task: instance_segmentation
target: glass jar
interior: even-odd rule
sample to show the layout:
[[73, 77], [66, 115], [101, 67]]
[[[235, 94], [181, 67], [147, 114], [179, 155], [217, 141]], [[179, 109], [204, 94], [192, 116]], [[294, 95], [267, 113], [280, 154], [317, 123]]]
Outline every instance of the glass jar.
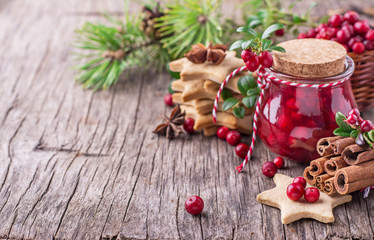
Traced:
[[[346, 115], [353, 108], [357, 107], [349, 79], [348, 80], [334, 86], [322, 88], [316, 88], [296, 86], [292, 86], [282, 83], [272, 81], [268, 89], [265, 90], [264, 98], [260, 108], [258, 127], [258, 134], [262, 141], [275, 153], [295, 161], [307, 163], [319, 157], [319, 155], [316, 150], [316, 143], [321, 137], [333, 136], [333, 131], [337, 126], [335, 119], [335, 113], [339, 111]], [[291, 76], [278, 72], [273, 69], [266, 69], [267, 73], [277, 78], [291, 82], [310, 84], [322, 84], [336, 82], [351, 76], [354, 70], [354, 61], [347, 55], [345, 63], [345, 71], [341, 74], [329, 77], [319, 78], [307, 78]]]

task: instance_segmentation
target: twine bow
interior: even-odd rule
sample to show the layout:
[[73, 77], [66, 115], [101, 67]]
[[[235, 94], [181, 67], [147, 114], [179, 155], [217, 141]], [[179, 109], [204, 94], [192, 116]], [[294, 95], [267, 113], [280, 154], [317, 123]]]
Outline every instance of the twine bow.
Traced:
[[[329, 83], [325, 84], [303, 84], [294, 82], [290, 82], [283, 80], [279, 79], [268, 73], [266, 71], [264, 67], [260, 66], [257, 70], [256, 73], [258, 77], [256, 82], [261, 89], [260, 95], [257, 101], [253, 121], [253, 131], [251, 143], [246, 157], [243, 161], [240, 166], [236, 167], [236, 171], [237, 170], [239, 174], [241, 171], [251, 158], [255, 144], [256, 137], [257, 133], [257, 127], [258, 117], [260, 112], [260, 108], [265, 92], [269, 87], [272, 82], [277, 82], [283, 84], [290, 85], [288, 86], [303, 87], [320, 88], [331, 87], [340, 84], [348, 80], [349, 76], [339, 81]], [[245, 70], [247, 70], [246, 66], [241, 67], [235, 70], [227, 76], [225, 80], [221, 85], [218, 91], [215, 99], [213, 108], [212, 112], [213, 118], [213, 122], [216, 123], [217, 117], [217, 111], [219, 98], [225, 86], [229, 80], [237, 74]]]

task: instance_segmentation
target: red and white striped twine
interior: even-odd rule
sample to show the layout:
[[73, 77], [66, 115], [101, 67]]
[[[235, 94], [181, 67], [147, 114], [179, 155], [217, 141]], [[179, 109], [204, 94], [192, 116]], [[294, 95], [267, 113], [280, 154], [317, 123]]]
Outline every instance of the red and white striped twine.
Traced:
[[[241, 171], [251, 158], [253, 151], [255, 143], [257, 132], [257, 125], [258, 117], [260, 112], [260, 108], [264, 95], [265, 91], [270, 85], [272, 81], [277, 82], [291, 86], [300, 87], [322, 88], [335, 86], [349, 79], [349, 76], [339, 81], [326, 84], [305, 84], [290, 82], [283, 80], [277, 78], [266, 72], [264, 68], [261, 66], [256, 72], [258, 77], [257, 81], [258, 85], [261, 89], [260, 95], [257, 102], [253, 120], [253, 131], [252, 138], [248, 153], [246, 157], [240, 166], [236, 167], [237, 172], [241, 172]], [[215, 124], [217, 119], [217, 114], [218, 102], [223, 89], [229, 80], [237, 74], [248, 69], [244, 66], [237, 69], [227, 76], [225, 80], [221, 85], [218, 91], [215, 99], [213, 108], [212, 112], [213, 118]]]

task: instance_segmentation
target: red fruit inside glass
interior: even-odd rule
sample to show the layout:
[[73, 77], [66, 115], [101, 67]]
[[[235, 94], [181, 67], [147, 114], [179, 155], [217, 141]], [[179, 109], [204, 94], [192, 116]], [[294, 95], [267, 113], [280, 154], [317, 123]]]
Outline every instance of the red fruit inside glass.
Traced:
[[314, 202], [318, 201], [319, 197], [320, 197], [320, 193], [318, 189], [314, 187], [310, 187], [310, 188], [305, 189], [304, 193], [304, 197], [306, 201], [310, 203], [314, 203]]
[[185, 208], [187, 212], [193, 215], [197, 215], [201, 213], [202, 212], [204, 207], [204, 203], [202, 199], [198, 196], [190, 196], [185, 202]]
[[[263, 101], [260, 107], [260, 111], [258, 125], [258, 134], [261, 139], [274, 153], [295, 161], [307, 163], [314, 159], [318, 158], [319, 154], [315, 150], [317, 141], [323, 137], [333, 136], [333, 131], [338, 127], [335, 120], [335, 114], [339, 111], [346, 115], [353, 108], [357, 107], [354, 96], [352, 92], [350, 80], [333, 86], [318, 89], [307, 87], [292, 86], [273, 81], [265, 92]], [[353, 71], [353, 63], [352, 59], [348, 58], [347, 70], [343, 74], [328, 78], [305, 79], [293, 77], [275, 72], [271, 69], [265, 70], [280, 79], [291, 81], [291, 79], [300, 83], [323, 84], [333, 81], [339, 81], [351, 75]]]
[[307, 183], [305, 179], [303, 177], [299, 176], [295, 178], [294, 177], [293, 183], [299, 183], [305, 188]]
[[304, 187], [299, 183], [290, 183], [292, 184], [288, 185], [286, 192], [289, 199], [295, 201], [299, 199], [303, 196], [304, 192]]
[[224, 126], [223, 126], [218, 129], [216, 134], [218, 138], [223, 139], [221, 140], [226, 140], [227, 133], [230, 131], [229, 128], [228, 128]]

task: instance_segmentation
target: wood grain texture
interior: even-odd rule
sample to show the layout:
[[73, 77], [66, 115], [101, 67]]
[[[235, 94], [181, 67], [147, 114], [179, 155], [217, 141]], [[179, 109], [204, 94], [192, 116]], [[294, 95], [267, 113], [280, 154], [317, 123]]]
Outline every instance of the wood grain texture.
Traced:
[[[372, 239], [374, 235], [374, 193], [364, 200], [360, 193], [353, 194], [353, 202], [334, 209], [336, 220], [334, 224], [322, 224], [312, 220], [303, 220], [287, 225], [281, 225], [279, 210], [259, 204], [254, 200], [257, 194], [274, 186], [272, 180], [262, 176], [260, 170], [261, 164], [275, 156], [258, 141], [253, 160], [248, 165], [243, 174], [237, 174], [234, 167], [240, 163], [232, 147], [214, 137], [208, 139], [201, 134], [187, 135], [171, 142], [150, 132], [159, 121], [159, 113], [169, 113], [162, 100], [170, 77], [166, 74], [133, 71], [129, 76], [123, 76], [117, 86], [109, 91], [95, 93], [89, 90], [84, 90], [74, 82], [73, 60], [71, 44], [73, 40], [73, 30], [88, 20], [99, 20], [99, 11], [122, 14], [122, 1], [32, 0], [0, 1], [0, 221], [0, 239], [313, 239]], [[192, 194], [199, 194], [205, 200], [205, 210], [201, 216], [193, 217], [184, 211], [184, 200]], [[302, 174], [304, 166], [288, 161], [287, 168], [281, 172], [294, 177]], [[323, 1], [315, 13], [323, 14], [329, 7], [345, 5], [348, 1]], [[374, 112], [366, 113], [367, 118], [374, 120]], [[135, 10], [137, 5], [132, 1], [131, 6]]]

